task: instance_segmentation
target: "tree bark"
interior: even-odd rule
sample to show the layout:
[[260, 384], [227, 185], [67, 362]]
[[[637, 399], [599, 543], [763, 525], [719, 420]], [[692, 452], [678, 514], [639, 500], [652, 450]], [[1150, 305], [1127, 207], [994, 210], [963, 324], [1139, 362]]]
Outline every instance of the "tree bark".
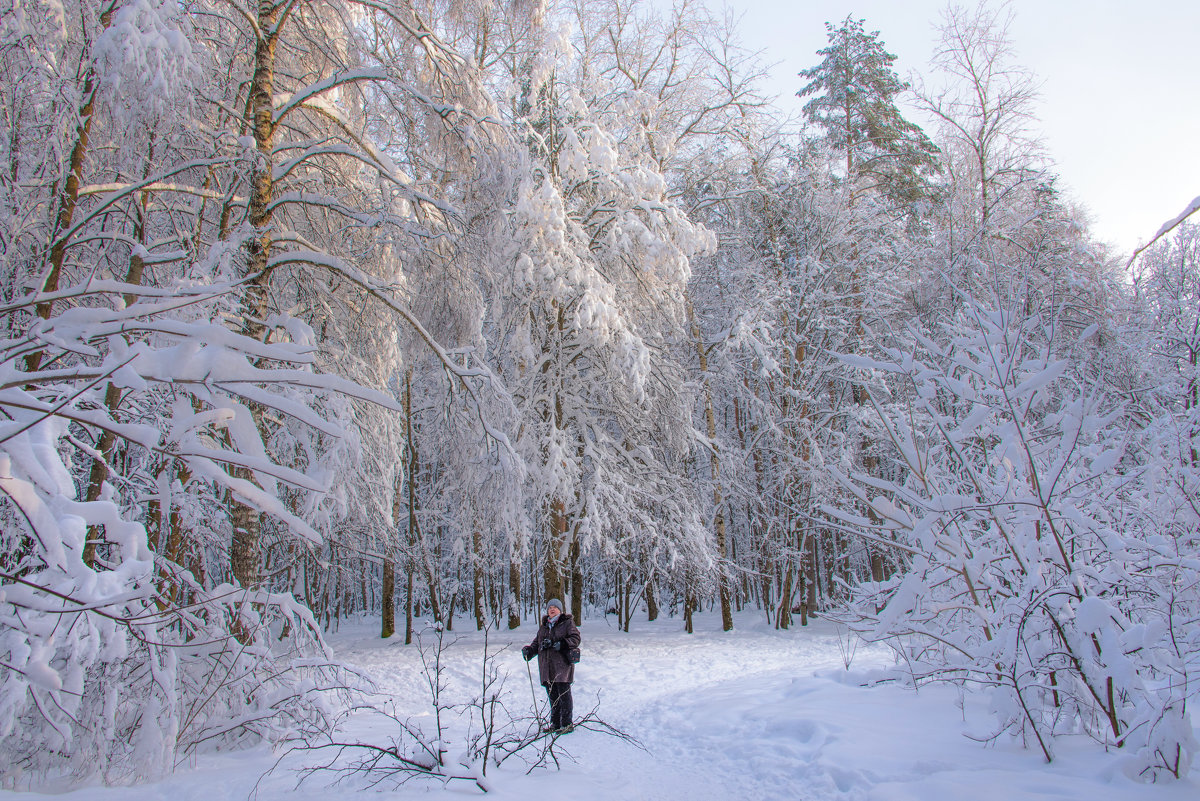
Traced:
[[395, 634], [395, 606], [394, 602], [395, 586], [395, 565], [394, 560], [389, 553], [383, 560], [382, 573], [381, 602], [381, 638], [389, 638]]
[[716, 536], [718, 584], [723, 631], [733, 630], [733, 623], [727, 567], [728, 560], [724, 506], [720, 473], [720, 463], [715, 441], [716, 437], [715, 421], [708, 375], [707, 355], [690, 298], [686, 302], [688, 320], [699, 362], [707, 432], [709, 440], [711, 477], [713, 482], [714, 526]]
[[569, 549], [570, 557], [571, 581], [571, 612], [577, 624], [583, 621], [583, 581], [580, 557], [580, 546], [577, 533], [573, 538]]
[[694, 597], [689, 585], [684, 591], [684, 607], [685, 629], [686, 633], [694, 633], [693, 617]]
[[653, 575], [648, 575], [645, 586], [645, 595], [647, 608], [648, 620], [652, 622], [658, 618], [660, 611], [656, 601], [654, 590]]
[[[115, 457], [116, 433], [107, 427], [101, 432], [96, 449], [102, 456], [93, 459], [85, 499], [89, 502], [96, 501], [101, 497], [103, 485], [109, 475], [109, 466]], [[140, 245], [144, 244], [149, 192], [143, 189], [135, 209], [137, 213], [132, 240]], [[134, 247], [131, 252], [125, 283], [140, 286], [144, 273], [144, 261], [138, 248]], [[90, 567], [94, 566], [96, 547], [101, 538], [101, 526], [95, 525], [89, 527], [82, 560]], [[121, 390], [110, 382], [106, 388], [104, 403], [110, 417], [114, 419], [121, 399]], [[142, 176], [143, 180], [148, 177], [151, 165], [155, 159], [153, 132], [150, 137], [150, 146]], [[122, 297], [126, 307], [131, 306], [138, 298], [134, 295], [126, 292]]]
[[[247, 244], [247, 278], [242, 316], [241, 334], [251, 339], [262, 340], [266, 336], [265, 316], [268, 307], [272, 237], [270, 226], [272, 217], [274, 149], [274, 87], [275, 53], [278, 36], [275, 26], [280, 9], [275, 3], [259, 2], [257, 16], [258, 36], [255, 47], [255, 63], [250, 92], [250, 109], [257, 156], [251, 171], [248, 221], [255, 232]], [[231, 513], [233, 532], [230, 553], [231, 571], [236, 582], [247, 588], [257, 586], [261, 578], [261, 512], [235, 497]], [[236, 466], [229, 471], [233, 477], [257, 484], [251, 470]], [[259, 431], [263, 430], [262, 410], [255, 404], [248, 404]]]
[[789, 559], [779, 598], [775, 622], [775, 629], [788, 629], [791, 624], [791, 602], [793, 594], [794, 567]]
[[405, 606], [405, 645], [411, 644], [413, 639], [414, 605], [414, 575], [412, 559], [411, 557], [406, 560], [406, 583]]
[[481, 529], [477, 526], [473, 529], [472, 542], [473, 584], [472, 583], [474, 613], [478, 631], [483, 631], [486, 621], [484, 607], [484, 575], [483, 538]]
[[807, 598], [809, 616], [818, 609], [819, 575], [819, 565], [817, 551], [817, 543], [814, 536], [809, 536], [807, 540], [808, 550], [808, 577], [806, 582], [808, 594]]
[[[410, 561], [420, 560], [426, 582], [432, 614], [435, 620], [444, 621], [438, 595], [438, 586], [426, 545], [420, 531], [418, 514], [419, 504], [416, 485], [419, 473], [420, 463], [415, 428], [413, 424], [411, 401], [411, 387], [412, 369], [408, 368], [405, 375], [404, 409], [406, 424], [406, 466], [405, 475], [407, 480], [408, 498], [408, 536], [410, 555]], [[412, 570], [410, 567], [410, 582]]]
[[521, 624], [521, 580], [520, 549], [519, 542], [514, 542], [509, 564], [509, 583], [510, 597], [508, 613], [508, 626], [510, 630], [518, 628]]
[[391, 531], [385, 534], [381, 598], [381, 638], [390, 638], [395, 632], [395, 544], [398, 540], [402, 507], [404, 500], [404, 474], [402, 468], [395, 476], [393, 487], [393, 496], [391, 520], [392, 526]]
[[567, 517], [564, 500], [556, 498], [551, 502], [550, 517], [550, 534], [546, 549], [543, 576], [544, 580], [544, 593], [543, 602], [552, 598], [563, 599], [562, 553], [566, 545], [567, 527]]
[[[89, 66], [86, 72], [82, 93], [83, 102], [80, 108], [75, 140], [68, 159], [68, 171], [62, 188], [57, 197], [58, 212], [49, 244], [49, 255], [46, 266], [46, 276], [42, 288], [43, 292], [50, 293], [58, 290], [68, 242], [65, 234], [71, 227], [82, 181], [82, 171], [87, 154], [98, 86], [94, 70]], [[114, 0], [106, 5], [99, 18], [102, 30], [108, 30], [117, 4]], [[53, 310], [53, 302], [43, 301], [36, 305], [36, 315], [42, 319], [49, 319]], [[40, 367], [42, 353], [38, 351], [26, 356], [27, 371], [34, 372]]]

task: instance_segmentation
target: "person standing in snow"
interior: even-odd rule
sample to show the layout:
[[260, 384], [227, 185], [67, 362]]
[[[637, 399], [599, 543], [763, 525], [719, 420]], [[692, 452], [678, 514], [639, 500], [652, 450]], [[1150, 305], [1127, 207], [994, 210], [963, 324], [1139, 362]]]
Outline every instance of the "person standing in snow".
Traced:
[[547, 603], [547, 611], [531, 644], [523, 647], [521, 653], [527, 662], [537, 656], [541, 683], [547, 690], [551, 707], [551, 722], [546, 732], [564, 733], [572, 729], [573, 702], [571, 690], [574, 674], [574, 664], [568, 657], [571, 649], [578, 649], [582, 638], [571, 615], [563, 613], [562, 601], [552, 598]]

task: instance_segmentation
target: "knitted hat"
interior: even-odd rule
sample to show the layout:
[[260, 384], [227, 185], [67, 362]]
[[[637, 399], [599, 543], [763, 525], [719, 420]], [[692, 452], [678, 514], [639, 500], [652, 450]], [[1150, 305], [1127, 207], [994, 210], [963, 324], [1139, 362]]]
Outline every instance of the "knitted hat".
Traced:
[[561, 614], [563, 611], [563, 605], [561, 601], [556, 598], [551, 598], [547, 603], [547, 608], [552, 607], [556, 607]]

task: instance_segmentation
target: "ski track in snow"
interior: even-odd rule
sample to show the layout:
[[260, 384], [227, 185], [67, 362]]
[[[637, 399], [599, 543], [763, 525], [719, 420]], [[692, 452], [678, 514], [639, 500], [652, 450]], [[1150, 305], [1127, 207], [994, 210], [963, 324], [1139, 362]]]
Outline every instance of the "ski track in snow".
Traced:
[[[773, 630], [760, 614], [743, 613], [733, 633], [721, 633], [717, 616], [697, 615], [697, 634], [685, 635], [679, 618], [634, 623], [629, 634], [617, 631], [612, 618], [583, 620], [583, 660], [577, 669], [574, 692], [577, 717], [598, 704], [599, 717], [637, 738], [645, 750], [600, 733], [579, 730], [558, 742], [571, 756], [560, 771], [542, 769], [527, 776], [515, 758], [487, 775], [492, 789], [485, 797], [471, 782], [440, 783], [416, 780], [399, 787], [388, 784], [362, 794], [393, 799], [482, 798], [526, 801], [530, 798], [649, 800], [788, 799], [858, 801], [1045, 801], [1060, 799], [1087, 801], [1193, 801], [1200, 796], [1200, 771], [1183, 781], [1148, 786], [1126, 778], [1116, 758], [1084, 738], [1061, 738], [1054, 764], [1045, 765], [1038, 752], [1004, 738], [985, 746], [964, 735], [989, 735], [985, 699], [967, 696], [966, 707], [953, 687], [925, 687], [918, 693], [895, 685], [860, 686], [863, 671], [889, 664], [890, 655], [881, 648], [859, 648], [847, 675], [836, 629], [824, 622], [783, 632]], [[64, 793], [68, 801], [242, 801], [275, 760], [265, 746], [245, 752], [203, 756], [165, 780], [133, 788], [87, 787]], [[341, 659], [368, 671], [401, 714], [427, 725], [432, 721], [418, 652], [398, 638], [379, 640], [376, 620], [343, 625], [329, 640]], [[445, 659], [449, 698], [461, 702], [478, 689], [482, 634], [448, 632]], [[296, 787], [296, 775], [284, 768], [262, 779], [256, 801], [303, 801], [359, 795], [365, 784], [359, 778], [334, 787], [318, 777]], [[517, 650], [534, 635], [532, 622], [516, 630], [491, 633], [491, 647], [511, 646], [498, 655], [516, 711], [531, 703], [529, 673]], [[358, 715], [346, 727], [347, 737], [382, 744], [391, 732], [383, 722]], [[0, 801], [28, 801], [45, 796], [0, 790]], [[448, 742], [462, 737], [466, 723], [450, 715]], [[545, 693], [537, 686], [535, 696], [544, 705]]]

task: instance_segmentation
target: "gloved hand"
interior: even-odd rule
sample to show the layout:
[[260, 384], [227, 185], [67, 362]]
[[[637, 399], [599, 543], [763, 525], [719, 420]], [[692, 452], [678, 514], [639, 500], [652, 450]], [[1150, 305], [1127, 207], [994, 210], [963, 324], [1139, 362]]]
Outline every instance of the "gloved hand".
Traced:
[[552, 646], [552, 641], [548, 637], [542, 639], [540, 646], [541, 650], [549, 650]]
[[527, 661], [531, 661], [536, 654], [530, 646], [527, 645], [522, 647], [521, 652], [522, 657]]

